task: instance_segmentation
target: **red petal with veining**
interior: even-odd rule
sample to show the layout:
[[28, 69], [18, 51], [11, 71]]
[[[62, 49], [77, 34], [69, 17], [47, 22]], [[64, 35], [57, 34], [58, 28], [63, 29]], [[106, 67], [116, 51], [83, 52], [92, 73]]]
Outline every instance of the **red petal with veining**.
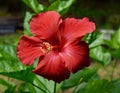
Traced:
[[42, 54], [43, 56], [43, 54], [40, 49], [40, 44], [42, 41], [38, 38], [34, 36], [30, 37], [24, 36], [22, 36], [18, 44], [17, 49], [17, 55], [21, 62], [26, 65], [30, 65], [33, 64], [35, 58], [36, 59], [38, 56], [39, 58]]
[[54, 80], [56, 82], [60, 82], [68, 78], [70, 74], [69, 70], [65, 67], [64, 60], [60, 57], [58, 53], [55, 53], [53, 51], [49, 52], [45, 57], [42, 57], [44, 58], [39, 61], [41, 62], [39, 62], [37, 67], [33, 72], [46, 78], [50, 80]]
[[75, 39], [85, 35], [94, 31], [95, 29], [95, 25], [92, 21], [91, 23], [88, 18], [78, 19], [72, 18], [68, 18], [64, 20], [60, 26], [61, 32], [61, 36], [62, 42], [66, 43], [67, 41], [67, 43], [70, 42], [74, 41]]
[[47, 40], [51, 43], [54, 44], [58, 44], [59, 42], [59, 34], [58, 29], [59, 25], [62, 21], [61, 17], [60, 16], [57, 12], [53, 11], [49, 11], [47, 12], [41, 13], [34, 16], [30, 22], [30, 29], [33, 34], [39, 35], [41, 39], [43, 39]]
[[65, 45], [62, 49], [60, 55], [62, 58], [63, 59], [65, 60], [65, 65], [70, 71], [74, 73], [75, 72], [76, 72], [84, 67], [89, 66], [90, 63], [89, 58], [89, 50], [88, 45], [83, 41], [78, 42], [80, 43], [73, 43], [69, 45]]

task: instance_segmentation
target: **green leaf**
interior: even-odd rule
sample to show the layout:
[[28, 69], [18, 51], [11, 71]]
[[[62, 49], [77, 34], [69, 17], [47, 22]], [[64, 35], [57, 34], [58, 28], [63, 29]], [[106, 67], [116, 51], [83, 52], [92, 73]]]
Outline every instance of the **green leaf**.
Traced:
[[99, 80], [90, 80], [89, 82], [85, 82], [81, 83], [78, 87], [76, 87], [73, 93], [120, 93], [120, 79], [115, 80], [111, 82], [107, 81], [109, 80], [101, 79], [97, 79]]
[[74, 2], [76, 0], [67, 0], [63, 1], [59, 0], [57, 0], [51, 4], [47, 9], [48, 10], [54, 10], [62, 14], [64, 14]]
[[43, 92], [36, 88], [31, 84], [30, 83], [26, 83], [26, 85], [28, 88], [30, 93], [43, 93]]
[[114, 49], [120, 49], [120, 28], [111, 35], [111, 39], [109, 40], [104, 40], [105, 43], [109, 48]]
[[22, 0], [24, 3], [36, 13], [38, 13], [44, 10], [44, 6], [41, 4], [39, 4], [38, 0]]
[[14, 85], [9, 82], [10, 81], [3, 80], [5, 79], [0, 78], [0, 84], [1, 84], [8, 87], [12, 86]]
[[[39, 85], [36, 87], [36, 86], [30, 83], [25, 82], [23, 83], [19, 86], [17, 93], [48, 93], [47, 90], [43, 91], [40, 89], [39, 88], [43, 88], [43, 86]], [[38, 88], [38, 87], [40, 87]], [[52, 92], [51, 92], [52, 93]]]
[[14, 93], [15, 91], [16, 86], [10, 82], [5, 80], [1, 78], [0, 79], [0, 84], [1, 84], [7, 87], [7, 89], [3, 92], [6, 93]]
[[107, 80], [103, 79], [104, 80], [92, 80], [87, 83], [83, 83], [78, 86], [74, 91], [73, 93], [110, 93], [108, 92], [109, 88], [109, 82]]
[[21, 84], [20, 84], [17, 90], [17, 93], [30, 93], [28, 87], [27, 83], [25, 82]]
[[90, 48], [93, 48], [102, 44], [104, 39], [103, 36], [104, 38], [104, 33], [101, 33], [97, 31], [94, 32], [86, 35], [83, 40], [84, 40], [88, 43]]
[[96, 36], [96, 40], [95, 40], [88, 46], [91, 48], [101, 45], [103, 42], [103, 38], [104, 34], [99, 34]]
[[118, 30], [114, 32], [111, 36], [111, 39], [109, 40], [104, 40], [105, 44], [108, 46], [108, 50], [114, 58], [118, 58], [116, 59], [120, 58], [120, 27]]
[[111, 59], [111, 55], [106, 49], [101, 46], [100, 46], [90, 49], [90, 57], [99, 63], [103, 65], [106, 65], [110, 63]]
[[1, 72], [0, 74], [6, 76], [17, 79], [22, 80], [26, 82], [32, 83], [34, 79], [35, 75], [32, 73], [32, 69], [29, 68], [25, 70], [22, 70], [14, 72], [6, 72], [8, 73], [4, 72]]
[[120, 93], [120, 79], [118, 79], [111, 82], [111, 84], [112, 84], [110, 88], [110, 92], [108, 93]]
[[24, 29], [24, 34], [26, 34], [30, 36], [33, 34], [30, 32], [30, 21], [33, 15], [33, 14], [27, 11], [25, 15], [23, 27]]
[[84, 69], [74, 74], [71, 74], [70, 78], [66, 80], [63, 82], [61, 87], [63, 90], [66, 89], [70, 88], [77, 85], [82, 81], [80, 80], [84, 81], [88, 81], [93, 75], [96, 75], [94, 74], [98, 71], [96, 70], [98, 69], [94, 68], [91, 69], [85, 68]]
[[111, 41], [113, 46], [113, 48], [118, 49], [120, 49], [120, 28], [116, 31], [115, 32], [111, 37]]
[[[50, 80], [49, 81], [46, 79], [40, 76], [36, 76], [36, 78], [35, 78], [33, 83], [36, 85], [41, 86], [42, 89], [45, 90], [50, 93], [53, 93], [54, 89], [54, 81]], [[61, 84], [57, 84], [56, 88], [57, 86], [57, 89], [61, 87], [59, 87], [60, 85]]]
[[16, 55], [16, 47], [12, 45], [0, 45], [0, 56], [1, 54], [0, 59], [0, 73], [3, 72], [14, 72], [26, 69], [26, 67], [20, 63]]
[[0, 52], [1, 50], [0, 55], [1, 53], [0, 60], [0, 75], [4, 75], [10, 77], [22, 80], [28, 82], [32, 82], [34, 77], [34, 74], [32, 73], [32, 69], [31, 67], [27, 68], [26, 66], [22, 65], [20, 61], [18, 59], [16, 55], [15, 46], [11, 45], [0, 45]]
[[104, 42], [109, 48], [114, 49], [112, 43], [110, 39], [110, 41], [108, 40], [104, 40]]
[[85, 91], [85, 89], [88, 83], [84, 82], [80, 84], [75, 88], [76, 89], [72, 92], [75, 93], [84, 93]]
[[15, 93], [15, 90], [16, 86], [10, 86], [12, 87], [7, 87], [9, 88], [5, 90], [4, 93]]
[[119, 59], [120, 57], [120, 49], [109, 49], [109, 51], [114, 58]]

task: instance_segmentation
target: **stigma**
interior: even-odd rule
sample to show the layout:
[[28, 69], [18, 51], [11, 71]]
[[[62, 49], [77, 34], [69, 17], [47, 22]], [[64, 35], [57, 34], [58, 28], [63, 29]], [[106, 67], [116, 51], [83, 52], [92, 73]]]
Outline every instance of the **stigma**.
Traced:
[[52, 45], [51, 44], [47, 42], [43, 42], [40, 47], [40, 50], [44, 53], [46, 54], [47, 53], [51, 51], [52, 49]]

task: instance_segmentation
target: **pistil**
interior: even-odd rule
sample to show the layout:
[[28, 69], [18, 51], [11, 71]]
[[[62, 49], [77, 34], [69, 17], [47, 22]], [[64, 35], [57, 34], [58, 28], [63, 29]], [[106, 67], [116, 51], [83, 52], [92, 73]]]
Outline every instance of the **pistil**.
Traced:
[[52, 45], [51, 44], [47, 42], [44, 42], [42, 43], [40, 48], [42, 52], [46, 54], [47, 53], [51, 51], [52, 49]]

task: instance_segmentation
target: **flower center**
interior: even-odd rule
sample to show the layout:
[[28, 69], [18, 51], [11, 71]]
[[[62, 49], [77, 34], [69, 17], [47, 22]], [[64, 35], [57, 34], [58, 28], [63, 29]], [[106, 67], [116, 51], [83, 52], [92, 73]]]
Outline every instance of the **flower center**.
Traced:
[[52, 50], [52, 45], [49, 44], [51, 43], [45, 42], [42, 43], [40, 48], [43, 53], [47, 53]]
[[40, 47], [40, 50], [45, 54], [46, 54], [51, 51], [54, 51], [56, 53], [60, 52], [60, 49], [58, 45], [56, 45], [52, 46], [51, 44], [47, 42], [43, 42]]

